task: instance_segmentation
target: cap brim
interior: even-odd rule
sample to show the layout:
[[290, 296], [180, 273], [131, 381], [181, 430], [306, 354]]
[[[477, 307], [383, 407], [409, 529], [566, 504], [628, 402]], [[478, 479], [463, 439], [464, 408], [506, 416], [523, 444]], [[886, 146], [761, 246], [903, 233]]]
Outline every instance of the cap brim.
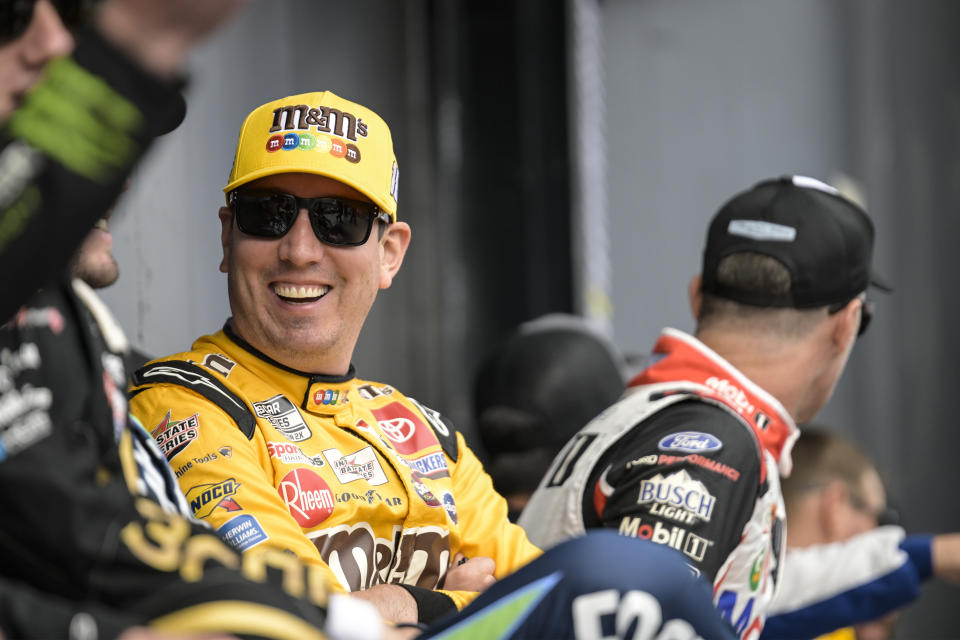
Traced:
[[892, 286], [887, 280], [875, 273], [872, 273], [869, 281], [870, 286], [885, 293], [893, 293], [893, 288]]

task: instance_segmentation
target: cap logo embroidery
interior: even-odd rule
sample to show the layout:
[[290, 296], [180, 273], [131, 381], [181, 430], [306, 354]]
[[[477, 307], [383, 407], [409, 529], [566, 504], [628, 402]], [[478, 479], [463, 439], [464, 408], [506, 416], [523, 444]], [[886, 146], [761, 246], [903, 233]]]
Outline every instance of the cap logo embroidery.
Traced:
[[793, 242], [796, 238], [796, 228], [780, 224], [759, 220], [730, 220], [727, 231], [731, 235], [746, 237], [758, 241]]
[[798, 175], [794, 175], [790, 178], [794, 185], [799, 187], [815, 189], [834, 195], [842, 196], [842, 194], [835, 188], [821, 181], [811, 177]]
[[343, 137], [355, 142], [358, 136], [367, 137], [368, 133], [367, 124], [352, 114], [334, 108], [322, 106], [313, 109], [306, 104], [283, 106], [274, 110], [273, 123], [268, 132], [275, 132], [283, 129], [288, 131], [295, 128], [305, 130], [315, 125], [317, 131]]

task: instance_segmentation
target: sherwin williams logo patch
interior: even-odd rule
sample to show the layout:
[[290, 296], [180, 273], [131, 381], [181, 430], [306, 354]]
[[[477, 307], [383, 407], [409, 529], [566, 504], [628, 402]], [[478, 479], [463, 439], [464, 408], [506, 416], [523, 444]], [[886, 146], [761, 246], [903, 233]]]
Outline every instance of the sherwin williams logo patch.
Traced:
[[302, 528], [313, 528], [328, 518], [334, 512], [334, 497], [327, 484], [321, 477], [312, 471], [302, 468], [298, 468], [287, 473], [279, 483], [278, 492], [286, 504], [291, 514]]
[[183, 420], [175, 421], [171, 420], [171, 413], [169, 409], [163, 420], [153, 430], [151, 434], [161, 451], [168, 461], [188, 447], [198, 436], [199, 421], [197, 413]]
[[228, 511], [238, 511], [242, 508], [230, 497], [235, 495], [240, 485], [235, 479], [231, 478], [220, 482], [212, 484], [201, 484], [190, 488], [186, 493], [186, 498], [195, 516], [199, 518], [204, 518], [210, 515], [218, 506]]
[[253, 402], [254, 411], [258, 417], [267, 419], [274, 428], [290, 440], [297, 442], [309, 439], [313, 434], [304, 421], [296, 406], [287, 398], [281, 394], [279, 394], [269, 399], [261, 402]]
[[253, 515], [238, 515], [216, 529], [217, 534], [224, 540], [238, 550], [243, 551], [253, 547], [269, 538]]
[[406, 454], [413, 454], [430, 446], [439, 444], [437, 438], [427, 425], [409, 409], [399, 402], [392, 402], [379, 409], [372, 410], [381, 431], [399, 453]]
[[691, 453], [702, 453], [706, 452], [719, 451], [723, 445], [722, 441], [710, 434], [693, 431], [685, 431], [671, 434], [661, 439], [658, 444], [658, 448], [663, 451], [681, 451]]

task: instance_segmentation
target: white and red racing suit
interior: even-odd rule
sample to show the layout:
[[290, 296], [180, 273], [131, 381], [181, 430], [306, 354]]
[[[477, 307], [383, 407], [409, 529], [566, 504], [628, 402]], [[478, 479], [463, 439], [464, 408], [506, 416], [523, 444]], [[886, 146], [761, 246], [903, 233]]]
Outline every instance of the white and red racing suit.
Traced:
[[614, 528], [625, 536], [646, 539], [678, 550], [713, 583], [714, 603], [742, 638], [758, 638], [775, 592], [783, 560], [785, 526], [779, 475], [790, 473], [790, 448], [800, 432], [780, 402], [695, 338], [676, 330], [665, 328], [654, 348], [652, 364], [630, 382], [623, 398], [584, 427], [559, 454], [519, 520], [534, 543], [547, 547], [596, 527]]

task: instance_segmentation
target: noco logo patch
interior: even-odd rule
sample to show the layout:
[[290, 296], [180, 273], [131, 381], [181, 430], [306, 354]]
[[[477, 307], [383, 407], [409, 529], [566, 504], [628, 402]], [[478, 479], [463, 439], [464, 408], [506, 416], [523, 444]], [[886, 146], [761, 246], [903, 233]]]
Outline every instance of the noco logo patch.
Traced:
[[171, 420], [171, 411], [168, 411], [162, 421], [153, 430], [151, 434], [161, 451], [168, 461], [189, 446], [198, 437], [199, 419], [196, 413], [186, 419], [177, 421]]
[[681, 451], [691, 453], [702, 453], [706, 452], [719, 451], [723, 445], [722, 441], [710, 434], [694, 431], [685, 431], [671, 434], [661, 439], [658, 444], [658, 448], [663, 451]]
[[429, 427], [407, 407], [398, 402], [393, 402], [380, 409], [371, 410], [377, 420], [379, 428], [386, 438], [392, 442], [395, 449], [402, 454], [412, 454], [433, 445], [439, 445], [437, 438]]
[[253, 402], [254, 411], [258, 417], [267, 419], [273, 427], [291, 441], [300, 442], [310, 438], [312, 434], [295, 405], [281, 393], [269, 399], [261, 402]]
[[240, 485], [235, 479], [231, 478], [218, 483], [197, 485], [189, 489], [186, 493], [186, 497], [195, 516], [199, 518], [204, 518], [210, 515], [218, 506], [228, 511], [240, 511], [241, 507], [231, 496], [235, 495]]
[[278, 492], [286, 504], [291, 514], [300, 526], [304, 528], [312, 528], [327, 519], [334, 511], [334, 497], [328, 485], [319, 475], [308, 469], [298, 468], [287, 473], [279, 483]]

